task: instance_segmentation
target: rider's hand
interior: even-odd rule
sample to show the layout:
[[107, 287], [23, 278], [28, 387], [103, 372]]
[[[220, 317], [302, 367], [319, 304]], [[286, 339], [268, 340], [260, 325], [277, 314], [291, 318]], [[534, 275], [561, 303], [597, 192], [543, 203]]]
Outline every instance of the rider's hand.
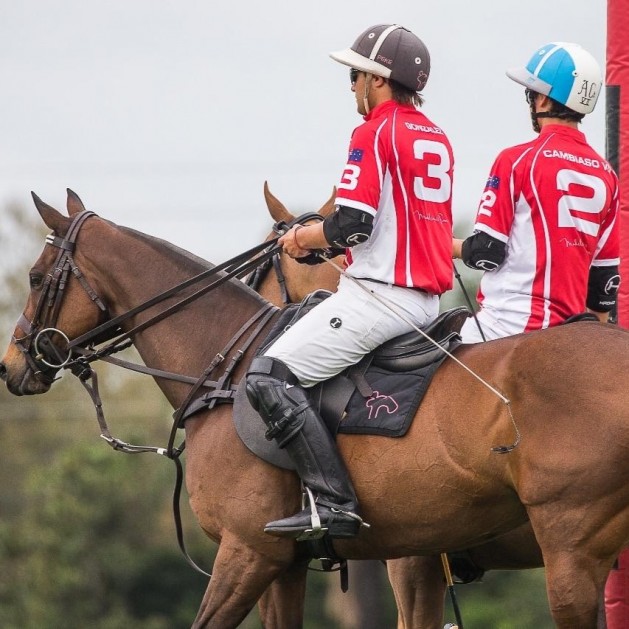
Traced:
[[299, 258], [307, 256], [310, 254], [309, 249], [303, 249], [298, 242], [297, 232], [304, 226], [298, 225], [293, 227], [285, 234], [279, 238], [278, 243], [286, 254], [293, 258]]

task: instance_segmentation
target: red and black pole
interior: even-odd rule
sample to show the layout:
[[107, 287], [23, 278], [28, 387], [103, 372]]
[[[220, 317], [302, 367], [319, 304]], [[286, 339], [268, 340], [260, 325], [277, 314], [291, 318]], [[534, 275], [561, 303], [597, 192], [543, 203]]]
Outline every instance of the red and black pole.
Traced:
[[[608, 0], [607, 7], [606, 109], [606, 156], [619, 177], [620, 201], [620, 272], [621, 278], [616, 317], [617, 322], [621, 327], [629, 328], [629, 36], [629, 0]], [[607, 624], [607, 629], [629, 629], [629, 549], [623, 551], [619, 557], [616, 565], [609, 575], [605, 591], [605, 605]]]

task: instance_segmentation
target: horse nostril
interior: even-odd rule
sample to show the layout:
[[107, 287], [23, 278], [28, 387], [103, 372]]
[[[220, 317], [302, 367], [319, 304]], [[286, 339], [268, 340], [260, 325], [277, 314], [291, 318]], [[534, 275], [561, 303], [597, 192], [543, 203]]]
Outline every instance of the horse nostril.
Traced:
[[6, 381], [7, 375], [7, 370], [5, 365], [3, 364], [5, 363], [0, 363], [0, 379], [3, 379], [1, 380]]

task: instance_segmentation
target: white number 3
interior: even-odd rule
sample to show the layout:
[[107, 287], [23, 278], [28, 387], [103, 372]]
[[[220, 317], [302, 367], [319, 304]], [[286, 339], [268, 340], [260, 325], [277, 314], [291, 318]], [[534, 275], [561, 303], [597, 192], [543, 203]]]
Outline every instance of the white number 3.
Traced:
[[451, 168], [450, 156], [445, 145], [437, 141], [419, 139], [415, 141], [413, 145], [415, 159], [422, 160], [426, 154], [435, 155], [441, 159], [438, 164], [427, 164], [426, 176], [439, 182], [439, 187], [426, 187], [424, 180], [421, 176], [414, 178], [414, 192], [417, 198], [421, 200], [439, 203], [449, 201], [451, 194], [452, 182], [449, 172]]

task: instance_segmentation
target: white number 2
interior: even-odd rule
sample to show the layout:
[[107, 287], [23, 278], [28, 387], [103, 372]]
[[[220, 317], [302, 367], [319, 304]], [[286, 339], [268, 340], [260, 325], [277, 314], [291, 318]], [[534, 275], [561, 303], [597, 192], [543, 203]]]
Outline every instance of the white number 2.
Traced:
[[599, 220], [590, 220], [576, 216], [574, 212], [578, 212], [590, 214], [597, 214], [601, 212], [605, 204], [606, 196], [605, 184], [599, 177], [567, 169], [558, 170], [556, 182], [558, 190], [568, 192], [570, 184], [576, 184], [591, 189], [593, 193], [591, 197], [577, 196], [573, 194], [566, 194], [561, 197], [558, 204], [558, 226], [574, 228], [588, 235], [597, 236], [599, 229]]

